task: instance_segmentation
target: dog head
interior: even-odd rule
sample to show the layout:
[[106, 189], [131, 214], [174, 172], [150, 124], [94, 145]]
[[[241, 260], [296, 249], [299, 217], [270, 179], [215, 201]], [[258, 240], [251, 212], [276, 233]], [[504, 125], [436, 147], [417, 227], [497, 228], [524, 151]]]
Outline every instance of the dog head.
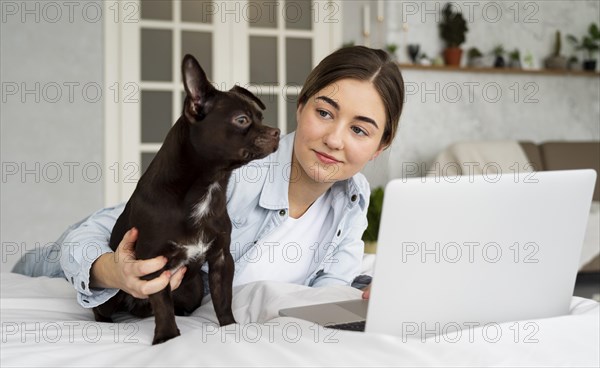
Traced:
[[262, 158], [275, 151], [278, 147], [280, 131], [262, 124], [264, 105], [255, 95], [242, 87], [236, 86], [226, 92], [215, 89], [208, 80], [205, 73], [195, 58], [187, 54], [182, 61], [182, 74], [186, 95], [182, 116], [189, 125], [191, 143], [197, 153], [203, 157], [216, 157], [227, 165], [232, 170], [253, 160]]

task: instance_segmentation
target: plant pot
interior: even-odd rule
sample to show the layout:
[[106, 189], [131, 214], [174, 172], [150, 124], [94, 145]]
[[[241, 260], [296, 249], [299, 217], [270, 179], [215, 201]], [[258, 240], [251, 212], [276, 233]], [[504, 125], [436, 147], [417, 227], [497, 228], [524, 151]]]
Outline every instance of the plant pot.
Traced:
[[494, 63], [494, 67], [497, 68], [504, 68], [506, 65], [504, 57], [500, 55], [499, 55], [495, 57]]
[[522, 68], [520, 60], [516, 59], [510, 59], [508, 67], [511, 68], [520, 69]]
[[460, 64], [462, 53], [462, 49], [458, 47], [449, 47], [444, 50], [444, 60], [446, 65], [451, 66], [460, 66]]
[[581, 71], [582, 69], [582, 64], [575, 60], [568, 62], [568, 69], [574, 71]]
[[586, 71], [595, 71], [597, 62], [596, 60], [584, 60], [583, 63], [583, 69]]
[[548, 57], [545, 61], [545, 66], [547, 69], [558, 70], [566, 70], [568, 61], [566, 57], [562, 56], [550, 56], [552, 57]]
[[473, 57], [468, 60], [468, 65], [471, 67], [475, 68], [480, 67], [484, 67], [485, 65], [485, 63], [483, 57]]

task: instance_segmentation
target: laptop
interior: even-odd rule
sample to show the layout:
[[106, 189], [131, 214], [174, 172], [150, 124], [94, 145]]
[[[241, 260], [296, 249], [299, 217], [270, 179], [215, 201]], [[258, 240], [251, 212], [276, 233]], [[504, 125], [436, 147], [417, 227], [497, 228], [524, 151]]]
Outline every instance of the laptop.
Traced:
[[284, 309], [279, 312], [281, 316], [296, 317], [334, 328], [359, 329], [363, 326], [365, 331], [408, 337], [420, 337], [426, 334], [445, 332], [450, 325], [451, 330], [469, 328], [495, 323], [551, 317], [568, 314], [575, 281], [596, 178], [595, 170], [568, 170], [524, 173], [508, 173], [490, 176], [481, 175], [395, 179], [386, 184], [370, 300], [355, 300]]

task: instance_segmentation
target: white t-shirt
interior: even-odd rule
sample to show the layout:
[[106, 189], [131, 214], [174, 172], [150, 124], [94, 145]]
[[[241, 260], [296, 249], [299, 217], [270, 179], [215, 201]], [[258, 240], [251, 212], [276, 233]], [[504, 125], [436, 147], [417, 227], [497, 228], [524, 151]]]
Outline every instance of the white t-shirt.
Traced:
[[302, 284], [307, 278], [312, 269], [311, 265], [315, 260], [315, 251], [321, 242], [318, 236], [324, 226], [332, 226], [325, 223], [331, 202], [331, 197], [328, 191], [317, 199], [301, 217], [297, 219], [289, 217], [279, 226], [262, 239], [258, 241], [256, 245], [243, 256], [247, 262], [246, 267], [234, 278], [233, 285], [235, 286], [261, 280], [274, 280], [291, 283]]

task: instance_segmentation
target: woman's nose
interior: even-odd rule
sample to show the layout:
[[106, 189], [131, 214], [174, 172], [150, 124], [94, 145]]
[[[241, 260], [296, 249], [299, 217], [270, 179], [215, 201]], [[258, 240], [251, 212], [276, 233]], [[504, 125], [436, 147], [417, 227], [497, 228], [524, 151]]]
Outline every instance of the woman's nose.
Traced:
[[344, 145], [343, 142], [343, 130], [338, 124], [334, 124], [326, 133], [323, 138], [324, 143], [332, 150], [338, 150], [342, 149]]

